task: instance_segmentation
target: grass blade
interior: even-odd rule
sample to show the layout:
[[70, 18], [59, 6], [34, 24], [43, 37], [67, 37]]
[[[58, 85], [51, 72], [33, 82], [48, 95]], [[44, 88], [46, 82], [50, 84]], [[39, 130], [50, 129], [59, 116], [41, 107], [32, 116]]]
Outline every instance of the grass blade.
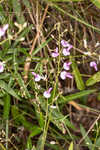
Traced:
[[49, 43], [52, 39], [53, 38], [49, 38], [49, 39], [40, 45], [41, 46], [37, 48], [33, 51], [32, 56], [32, 57], [37, 54], [40, 50], [46, 46], [48, 42]]
[[15, 73], [15, 77], [17, 78], [18, 85], [19, 84], [22, 91], [23, 95], [25, 95], [26, 98], [31, 98], [31, 96], [28, 90], [27, 91], [27, 87], [26, 87], [22, 78], [20, 74], [19, 73]]
[[82, 77], [79, 71], [77, 64], [72, 60], [72, 66], [73, 72], [75, 79], [77, 87], [79, 90], [84, 90], [85, 89], [85, 85], [83, 81]]
[[98, 82], [100, 82], [100, 72], [98, 72], [95, 74], [86, 81], [86, 85], [89, 86], [93, 85]]
[[73, 19], [74, 19], [79, 22], [87, 26], [88, 27], [89, 27], [98, 32], [99, 31], [100, 33], [100, 29], [91, 25], [92, 24], [89, 24], [85, 21], [80, 19], [73, 15], [72, 15], [69, 13], [65, 11], [57, 5], [53, 3], [53, 5], [51, 6], [53, 6], [64, 14], [65, 14], [72, 18]]
[[23, 14], [22, 16], [21, 6], [20, 2], [17, 0], [12, 0], [13, 9], [15, 14], [16, 14], [17, 20], [19, 24], [24, 24], [25, 20]]
[[68, 150], [73, 150], [73, 142], [71, 142], [69, 147]]
[[11, 98], [9, 94], [7, 94], [4, 98], [4, 104], [3, 117], [4, 120], [8, 120], [9, 118], [10, 106], [10, 102]]
[[11, 98], [9, 94], [7, 94], [4, 98], [4, 107], [3, 114], [3, 118], [6, 122], [5, 121], [6, 129], [6, 149], [8, 150], [8, 132], [9, 134], [8, 130], [9, 132], [9, 127], [8, 122], [10, 110], [10, 102]]
[[86, 90], [73, 94], [66, 96], [62, 96], [61, 94], [59, 100], [58, 98], [58, 103], [61, 104], [62, 103], [66, 103], [73, 100], [77, 99], [90, 94], [97, 91], [95, 90], [97, 89], [94, 89], [90, 90]]
[[85, 136], [85, 138], [85, 140], [84, 138], [85, 142], [90, 150], [92, 150], [92, 145], [93, 147], [92, 142], [88, 136], [86, 136], [84, 135], [86, 135], [86, 132], [82, 125], [80, 125], [80, 130], [82, 134], [83, 138]]
[[2, 80], [0, 80], [0, 88], [3, 89], [8, 93], [14, 97], [19, 100], [21, 100], [21, 98], [17, 95], [15, 91], [7, 85], [7, 83]]

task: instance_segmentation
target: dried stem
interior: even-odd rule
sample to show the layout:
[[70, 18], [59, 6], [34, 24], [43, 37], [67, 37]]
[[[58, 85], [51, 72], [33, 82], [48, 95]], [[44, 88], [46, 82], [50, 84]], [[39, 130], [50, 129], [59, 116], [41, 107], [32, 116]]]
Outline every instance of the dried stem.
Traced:
[[[48, 8], [48, 4], [47, 3], [45, 10], [40, 24], [39, 29], [32, 44], [32, 45], [31, 49], [29, 53], [31, 56], [34, 49], [38, 38], [40, 34], [40, 31], [41, 29], [46, 16]], [[31, 61], [31, 57], [27, 57], [26, 60], [24, 67], [24, 71], [25, 73], [24, 78], [24, 82], [27, 82], [28, 76], [28, 72], [30, 67]]]

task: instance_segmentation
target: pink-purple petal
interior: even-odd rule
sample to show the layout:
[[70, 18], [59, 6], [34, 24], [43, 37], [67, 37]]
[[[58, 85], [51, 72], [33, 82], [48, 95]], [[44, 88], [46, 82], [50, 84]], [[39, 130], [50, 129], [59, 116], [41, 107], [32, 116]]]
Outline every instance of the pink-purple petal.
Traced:
[[73, 63], [69, 62], [65, 62], [63, 65], [63, 68], [66, 70], [70, 70], [70, 65]]
[[50, 54], [52, 55], [51, 56], [54, 58], [57, 58], [55, 57], [59, 56], [59, 53], [55, 52], [54, 52]]
[[64, 80], [65, 80], [67, 76], [66, 75], [67, 72], [66, 71], [62, 71], [60, 74], [61, 79]]
[[35, 82], [39, 82], [42, 78], [42, 76], [39, 76], [41, 75], [34, 73], [36, 72], [32, 72], [32, 73], [34, 76], [34, 78]]
[[66, 77], [71, 78], [72, 80], [73, 76], [70, 74], [72, 73], [67, 72]]
[[95, 61], [91, 61], [93, 62], [90, 62], [90, 67], [92, 67], [97, 71], [98, 70], [97, 65]]
[[3, 27], [3, 30], [6, 31], [8, 29], [9, 25], [7, 24], [6, 23]]
[[56, 47], [55, 51], [51, 53], [51, 55], [53, 58], [57, 58], [55, 57], [59, 56], [58, 47]]
[[0, 29], [0, 37], [4, 36], [7, 29], [8, 29], [9, 25], [7, 24], [6, 24], [1, 28]]
[[68, 47], [69, 45], [67, 41], [63, 40], [61, 40], [61, 45], [64, 47]]
[[50, 98], [51, 94], [50, 91], [51, 93], [52, 88], [49, 88], [48, 90], [43, 93], [43, 96], [46, 98]]
[[67, 77], [72, 79], [73, 77], [71, 74], [71, 73], [64, 71], [63, 70], [60, 74], [61, 79], [64, 80], [67, 78]]
[[69, 50], [67, 49], [69, 48], [64, 48], [62, 52], [64, 56], [69, 56], [70, 54]]
[[0, 72], [1, 74], [4, 70], [4, 65], [1, 61], [0, 63]]

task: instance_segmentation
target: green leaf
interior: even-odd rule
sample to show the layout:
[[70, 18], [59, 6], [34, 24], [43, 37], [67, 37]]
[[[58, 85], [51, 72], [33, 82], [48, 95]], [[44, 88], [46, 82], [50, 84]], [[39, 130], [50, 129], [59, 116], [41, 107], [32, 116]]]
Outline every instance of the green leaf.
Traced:
[[26, 119], [24, 116], [24, 114], [19, 112], [19, 110], [17, 106], [12, 106], [12, 112], [13, 118], [16, 124], [21, 124], [32, 133], [30, 134], [29, 138], [30, 138], [40, 133], [41, 133], [42, 130], [39, 126], [35, 125], [34, 125], [28, 121]]
[[72, 60], [72, 66], [73, 72], [75, 79], [76, 84], [78, 89], [80, 90], [84, 90], [85, 89], [85, 85], [82, 78], [76, 63]]
[[32, 131], [30, 135], [28, 136], [31, 138], [41, 133], [42, 129], [39, 127], [34, 125], [32, 128]]
[[25, 6], [29, 9], [30, 9], [31, 12], [32, 8], [29, 2], [29, 0], [22, 0]]
[[11, 108], [11, 112], [13, 117], [13, 119], [16, 125], [20, 125], [21, 123], [20, 119], [21, 120], [22, 120], [21, 116], [23, 115], [21, 114], [20, 114], [17, 106], [13, 105]]
[[96, 141], [95, 145], [96, 147], [100, 147], [100, 136]]
[[16, 15], [18, 23], [23, 24], [24, 24], [25, 20], [21, 10], [21, 2], [20, 4], [19, 0], [12, 0], [12, 3], [14, 12]]
[[69, 147], [68, 150], [73, 150], [73, 142], [71, 142]]
[[18, 43], [19, 43], [21, 38], [26, 36], [32, 28], [33, 26], [34, 25], [29, 25], [28, 27], [24, 29], [22, 33], [18, 36], [13, 45], [14, 48]]
[[4, 120], [8, 120], [9, 118], [10, 106], [10, 102], [11, 98], [9, 94], [5, 94], [7, 95], [4, 97], [4, 104], [3, 117]]
[[[83, 127], [84, 126], [80, 125], [80, 130], [85, 141], [86, 144], [90, 150], [92, 150], [93, 146], [92, 148], [93, 145], [92, 142], [88, 136], [86, 135], [87, 133]], [[84, 137], [85, 137], [86, 138], [84, 138]]]
[[17, 78], [17, 81], [20, 86], [21, 89], [26, 97], [27, 98], [31, 98], [31, 96], [29, 92], [26, 87], [26, 85], [25, 85], [23, 80], [20, 74], [19, 73], [15, 73], [15, 77]]
[[96, 7], [100, 8], [100, 0], [91, 0], [91, 1]]
[[14, 97], [19, 100], [21, 100], [21, 98], [17, 95], [15, 91], [6, 84], [8, 83], [6, 83], [2, 80], [0, 80], [0, 88], [3, 89], [8, 93]]
[[56, 109], [54, 109], [53, 111], [52, 109], [51, 116], [51, 121], [64, 133], [65, 132], [65, 128], [63, 127], [62, 129], [62, 124], [64, 124], [66, 126], [75, 130], [76, 129], [72, 123], [68, 120], [66, 116], [64, 116], [61, 112]]
[[60, 103], [64, 103], [77, 99], [90, 94], [96, 91], [96, 89], [91, 89], [93, 90], [86, 90], [79, 92], [77, 92], [77, 93], [66, 96], [64, 96], [60, 95], [60, 98], [58, 100], [59, 105]]
[[33, 51], [32, 56], [33, 57], [35, 55], [43, 48], [53, 39], [51, 38], [48, 39], [48, 40], [43, 43], [37, 48]]
[[[62, 114], [58, 109], [54, 109], [50, 108], [49, 110], [49, 114], [52, 114], [48, 117], [50, 117], [50, 121], [54, 124], [56, 125], [54, 126], [57, 126], [59, 130], [63, 133], [67, 130], [64, 128], [62, 128], [62, 125], [69, 126], [67, 127], [71, 128], [75, 130], [76, 129], [73, 124], [68, 120], [70, 119], [66, 119], [68, 118]], [[46, 112], [46, 103], [45, 99], [44, 99], [41, 97], [39, 98], [42, 109]]]
[[27, 149], [30, 150], [32, 149], [32, 142], [31, 138], [28, 138], [27, 141]]
[[6, 20], [5, 13], [5, 9], [4, 11], [3, 5], [0, 4], [0, 23], [4, 24]]
[[98, 82], [100, 82], [100, 71], [98, 72], [93, 75], [92, 74], [92, 78], [91, 76], [86, 82], [86, 85], [89, 86], [93, 85]]
[[0, 79], [5, 79], [11, 76], [10, 75], [9, 73], [3, 73], [1, 74], [0, 75]]

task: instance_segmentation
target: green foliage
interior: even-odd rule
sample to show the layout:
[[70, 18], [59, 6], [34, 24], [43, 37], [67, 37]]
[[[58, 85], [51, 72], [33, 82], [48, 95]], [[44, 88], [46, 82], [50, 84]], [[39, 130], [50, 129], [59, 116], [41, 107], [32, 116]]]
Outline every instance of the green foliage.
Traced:
[[26, 87], [22, 78], [20, 74], [19, 73], [15, 73], [15, 76], [20, 87], [22, 92], [22, 96], [23, 95], [27, 98], [31, 98], [31, 94], [30, 96], [28, 89], [27, 91], [27, 87]]
[[[0, 137], [4, 144], [4, 146], [0, 142], [0, 149], [7, 150], [18, 149], [22, 150], [26, 149], [31, 150], [42, 150], [46, 149], [59, 150], [66, 150], [64, 149], [73, 150], [74, 148], [74, 140], [78, 141], [81, 137], [77, 135], [75, 131], [77, 130], [74, 124], [73, 118], [77, 108], [69, 107], [68, 101], [80, 99], [80, 106], [86, 107], [89, 95], [95, 93], [99, 89], [89, 87], [100, 82], [100, 71], [91, 76], [86, 82], [87, 90], [83, 90], [86, 88], [84, 82], [85, 76], [87, 77], [83, 70], [78, 67], [77, 61], [83, 61], [84, 52], [83, 43], [85, 33], [82, 31], [86, 28], [87, 43], [91, 39], [90, 34], [92, 35], [95, 31], [99, 33], [100, 29], [94, 26], [94, 19], [92, 15], [92, 25], [87, 15], [87, 11], [90, 6], [90, 2], [82, 0], [34, 0], [0, 0], [0, 33], [4, 24], [10, 24], [4, 36], [0, 37], [0, 62], [3, 62], [4, 66], [4, 71], [0, 73]], [[83, 126], [80, 126], [80, 131], [85, 142], [85, 146], [92, 150], [98, 150], [100, 146], [99, 125], [97, 129], [91, 133], [91, 140], [89, 137]], [[62, 64], [63, 63], [70, 60], [71, 61], [73, 80], [67, 78], [65, 82], [60, 79], [60, 74], [63, 69]], [[72, 56], [63, 56], [62, 52], [61, 41], [63, 38], [73, 45], [73, 47], [70, 52]], [[30, 58], [30, 63], [29, 74], [27, 82], [24, 81], [24, 77], [25, 71], [24, 67], [26, 62], [26, 58]], [[73, 94], [64, 95], [63, 91], [70, 87], [80, 91]], [[39, 82], [35, 82], [34, 77], [31, 72], [33, 71], [44, 77]], [[52, 87], [51, 97], [47, 99], [43, 96], [43, 92], [50, 88], [48, 87]], [[55, 49], [56, 45], [58, 47], [59, 55], [57, 58], [52, 58], [51, 54]], [[89, 57], [96, 59], [99, 57], [93, 54], [93, 56], [87, 56], [88, 60], [84, 59], [86, 63], [90, 61]], [[41, 28], [37, 41], [35, 41], [39, 25]], [[90, 0], [99, 8], [99, 1]], [[5, 136], [2, 140], [1, 133], [1, 129], [5, 132]], [[34, 42], [35, 44], [32, 54], [30, 56], [30, 51]], [[45, 8], [46, 4], [45, 1], [48, 4], [46, 8], [49, 6], [47, 13]], [[20, 127], [24, 128], [20, 133], [19, 131]], [[44, 12], [46, 13], [46, 17], [44, 17], [44, 22], [43, 20]], [[52, 145], [51, 140], [56, 143]], [[95, 21], [98, 19], [95, 14]], [[95, 113], [100, 111], [95, 109]], [[81, 60], [79, 55], [81, 51]], [[84, 77], [82, 79], [81, 71]], [[88, 46], [86, 50], [90, 50]], [[98, 92], [98, 100], [100, 96]], [[40, 23], [43, 21], [43, 25]], [[58, 30], [58, 24], [60, 25]], [[18, 23], [16, 26], [15, 22]], [[84, 63], [80, 63], [80, 65]]]
[[17, 0], [12, 0], [12, 3], [14, 12], [16, 15], [18, 23], [23, 24], [25, 21], [24, 17], [22, 13], [21, 6], [20, 2]]
[[86, 85], [89, 86], [93, 85], [98, 82], [100, 82], [100, 72], [98, 72], [96, 73], [89, 78], [86, 82]]
[[32, 9], [31, 5], [28, 0], [22, 0], [24, 5], [27, 6], [25, 7], [31, 11]]
[[51, 38], [50, 38], [44, 42], [37, 48], [33, 51], [32, 56], [33, 57], [35, 55], [43, 48], [53, 39]]
[[61, 104], [74, 100], [85, 96], [90, 94], [96, 91], [96, 89], [91, 89], [93, 90], [84, 90], [80, 92], [77, 92], [77, 93], [66, 96], [63, 96], [61, 94], [58, 100], [58, 103]]
[[89, 138], [85, 130], [81, 124], [80, 126], [80, 130], [83, 137], [85, 141], [85, 143], [88, 147], [90, 150], [91, 150], [93, 146], [92, 143], [91, 139]]
[[100, 8], [100, 0], [91, 0], [91, 1], [96, 7]]
[[10, 104], [11, 98], [9, 94], [7, 94], [4, 98], [4, 104], [3, 117], [4, 120], [8, 120], [9, 118], [10, 108]]
[[21, 100], [21, 98], [16, 94], [15, 90], [7, 85], [7, 83], [2, 80], [0, 80], [0, 88], [4, 90], [11, 95], [19, 100]]
[[68, 150], [73, 150], [73, 142], [71, 142]]
[[73, 59], [72, 62], [72, 66], [73, 72], [75, 79], [77, 87], [79, 90], [84, 90], [85, 88], [85, 84], [84, 83], [81, 75], [77, 65]]
[[83, 23], [82, 24], [87, 26], [87, 27], [91, 28], [97, 32], [100, 32], [100, 29], [94, 26], [93, 26], [85, 21], [85, 20], [77, 18], [78, 17], [74, 16], [71, 14], [67, 12], [57, 5], [55, 4], [53, 4], [54, 7], [63, 14], [68, 16], [73, 19], [79, 22], [79, 23]]

